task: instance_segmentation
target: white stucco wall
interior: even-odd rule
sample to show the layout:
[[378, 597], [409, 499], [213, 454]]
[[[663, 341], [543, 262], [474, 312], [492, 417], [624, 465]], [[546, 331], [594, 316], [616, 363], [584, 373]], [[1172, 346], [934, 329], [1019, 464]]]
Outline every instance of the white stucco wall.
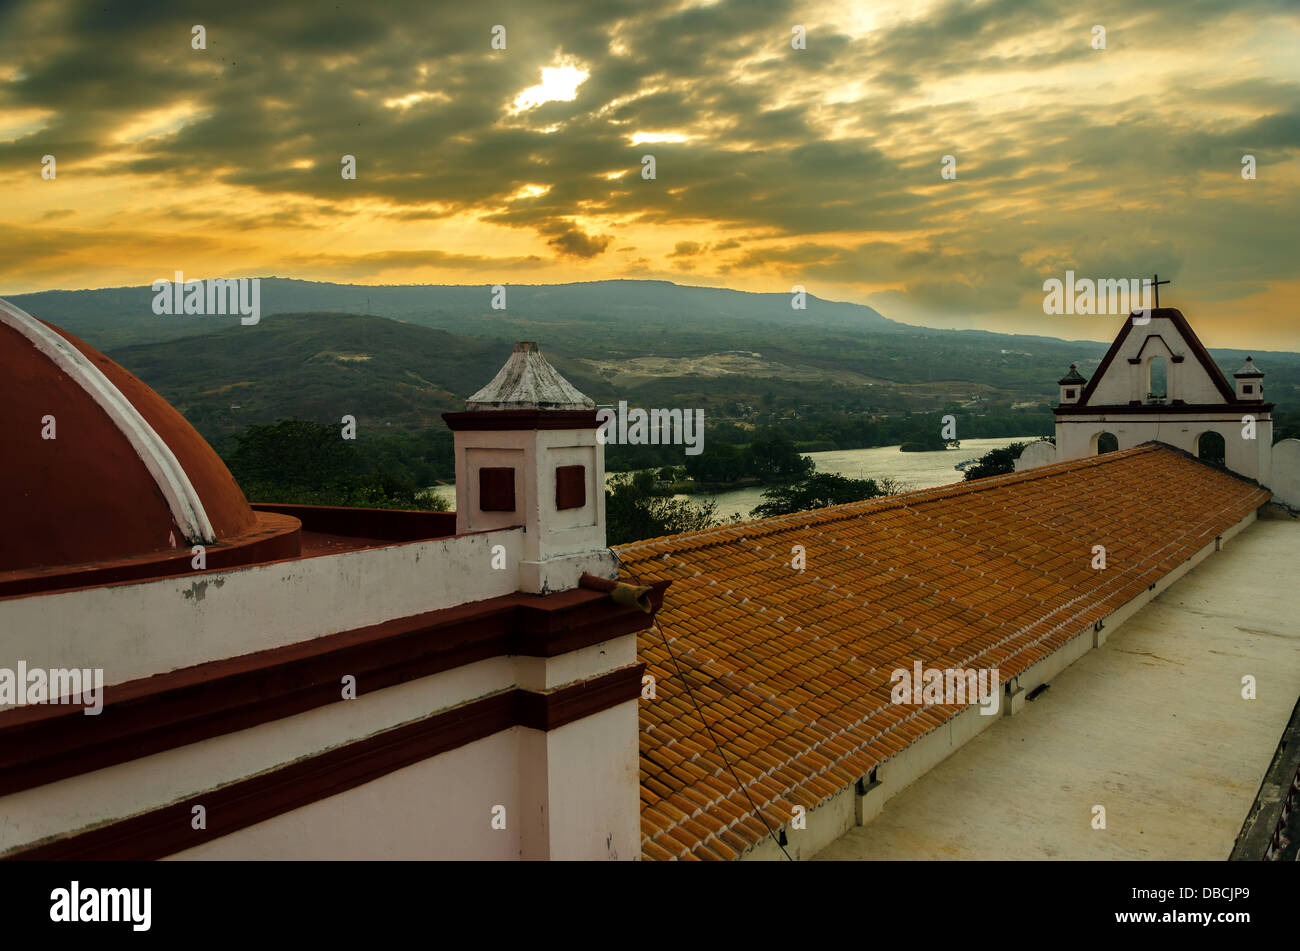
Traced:
[[[1123, 405], [1135, 400], [1145, 402], [1149, 388], [1149, 368], [1154, 357], [1163, 357], [1166, 361], [1168, 400], [1180, 399], [1188, 404], [1220, 403], [1224, 400], [1209, 374], [1192, 353], [1191, 349], [1170, 319], [1153, 315], [1148, 324], [1134, 326], [1089, 400], [1091, 405]], [[1172, 361], [1175, 354], [1185, 357], [1179, 364]], [[1133, 365], [1127, 361], [1132, 358], [1139, 358], [1141, 362]]]
[[1037, 441], [1026, 446], [1019, 457], [1015, 460], [1014, 467], [1017, 472], [1057, 462], [1057, 448], [1049, 442]]
[[1255, 415], [1255, 439], [1244, 438], [1243, 414], [1234, 411], [1193, 415], [1170, 413], [1104, 414], [1058, 417], [1056, 425], [1058, 456], [1061, 461], [1083, 458], [1096, 454], [1096, 440], [1101, 433], [1111, 433], [1117, 437], [1119, 449], [1129, 449], [1149, 441], [1158, 441], [1196, 455], [1199, 436], [1207, 432], [1216, 432], [1224, 437], [1226, 466], [1233, 471], [1268, 486], [1271, 475], [1272, 421], [1266, 414]]
[[[204, 572], [62, 592], [44, 593], [0, 599], [0, 631], [5, 659], [26, 661], [29, 667], [103, 668], [105, 684], [115, 684], [208, 661], [236, 656], [421, 613], [509, 594], [518, 590], [522, 531], [513, 529], [231, 569]], [[498, 544], [506, 548], [506, 570], [492, 569], [492, 548]]]
[[[515, 727], [396, 771], [341, 794], [305, 806], [172, 856], [176, 859], [215, 860], [476, 860], [515, 860], [519, 859], [520, 787], [516, 761], [521, 727]], [[493, 806], [504, 806], [504, 829], [492, 828]]]
[[[513, 656], [492, 658], [369, 694], [361, 682], [359, 696], [243, 730], [0, 797], [0, 854], [44, 839], [156, 809], [324, 751], [516, 687], [546, 692], [637, 663], [635, 635], [626, 635], [551, 658]], [[512, 727], [510, 746], [475, 740], [473, 757], [459, 756], [459, 748], [392, 774], [404, 777], [389, 783], [387, 776], [308, 808], [310, 817], [338, 814], [330, 821], [343, 827], [337, 835], [325, 837], [319, 847], [344, 848], [351, 827], [369, 814], [370, 786], [381, 782], [400, 807], [389, 820], [369, 817], [370, 824], [406, 823], [402, 809], [419, 798], [441, 804], [431, 822], [436, 832], [445, 814], [459, 814], [482, 798], [503, 797], [501, 776], [511, 776], [509, 812], [515, 859], [524, 847], [524, 829], [534, 829], [527, 857], [639, 859], [639, 763], [636, 701], [630, 701], [551, 731]], [[277, 826], [271, 841], [283, 844], [306, 832], [305, 820], [287, 815]], [[476, 842], [496, 854], [499, 836], [447, 839], [454, 850]], [[305, 854], [319, 846], [302, 841], [276, 857], [339, 857]], [[429, 858], [466, 857], [433, 851], [389, 856]], [[214, 855], [241, 848], [242, 838], [225, 847], [213, 843]], [[391, 829], [376, 828], [377, 843], [392, 842]], [[354, 858], [377, 857], [367, 844]], [[251, 858], [275, 854], [260, 844]], [[433, 831], [411, 844], [432, 842]]]
[[[617, 575], [617, 563], [606, 547], [604, 452], [594, 429], [493, 431], [462, 430], [455, 432], [457, 532], [480, 531], [510, 525], [523, 525], [519, 590], [546, 593], [574, 588], [583, 572], [611, 578]], [[479, 505], [479, 470], [486, 467], [510, 467], [515, 469], [515, 512], [482, 511]], [[558, 510], [555, 504], [556, 468], [582, 464], [586, 479], [585, 505], [579, 508]]]
[[1291, 438], [1282, 440], [1272, 447], [1273, 457], [1273, 471], [1270, 485], [1276, 500], [1292, 508], [1300, 509], [1300, 440]]
[[[254, 859], [639, 860], [640, 839], [636, 700], [629, 702], [548, 732], [518, 726], [403, 769], [339, 794], [174, 855], [179, 859]], [[504, 806], [505, 829], [493, 828], [495, 806]]]
[[521, 809], [523, 816], [521, 858], [533, 860], [636, 860], [640, 859], [639, 741], [637, 701], [632, 700], [548, 732], [524, 729], [520, 736]]
[[[594, 430], [456, 431], [455, 436], [456, 462], [457, 532], [467, 532], [521, 524], [529, 528], [523, 541], [522, 558], [535, 560], [604, 546], [604, 460]], [[478, 505], [479, 469], [494, 466], [515, 467], [516, 512], [483, 512]], [[582, 464], [586, 470], [586, 503], [582, 508], [559, 511], [555, 505], [555, 469], [560, 466]], [[546, 532], [538, 531], [540, 525], [548, 527]]]
[[107, 821], [149, 811], [355, 740], [510, 688], [516, 679], [515, 658], [497, 657], [368, 694], [361, 681], [357, 700], [343, 700], [288, 717], [0, 797], [0, 812], [8, 820], [0, 825], [0, 852]]

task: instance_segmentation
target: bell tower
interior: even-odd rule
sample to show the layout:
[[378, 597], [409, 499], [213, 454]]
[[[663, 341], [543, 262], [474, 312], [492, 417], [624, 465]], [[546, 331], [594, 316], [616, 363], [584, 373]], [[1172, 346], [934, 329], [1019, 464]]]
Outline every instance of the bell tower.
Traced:
[[[1193, 330], [1186, 317], [1176, 308], [1155, 306], [1148, 311], [1136, 311], [1125, 320], [1105, 357], [1086, 383], [1074, 368], [1061, 382], [1061, 402], [1055, 409], [1057, 456], [1062, 462], [1103, 452], [1103, 437], [1112, 437], [1121, 451], [1151, 441], [1160, 441], [1269, 486], [1272, 478], [1272, 404], [1263, 401], [1262, 374], [1249, 357], [1230, 383]], [[1156, 392], [1153, 371], [1158, 362], [1166, 368], [1163, 392]], [[1077, 398], [1069, 398], [1070, 391], [1077, 390]]]

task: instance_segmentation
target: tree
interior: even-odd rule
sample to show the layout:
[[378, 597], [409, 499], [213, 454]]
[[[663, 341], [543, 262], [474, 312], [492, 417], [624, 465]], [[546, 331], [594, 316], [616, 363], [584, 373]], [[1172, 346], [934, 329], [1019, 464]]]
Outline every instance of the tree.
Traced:
[[812, 460], [800, 454], [792, 441], [786, 435], [772, 431], [767, 431], [754, 440], [746, 449], [747, 471], [765, 484], [796, 481], [806, 478], [812, 474], [814, 467]]
[[733, 482], [741, 478], [746, 472], [746, 459], [741, 449], [734, 445], [722, 442], [714, 442], [707, 445], [701, 454], [686, 457], [685, 466], [686, 474], [697, 482], [712, 483], [724, 483]]
[[1027, 442], [1014, 442], [1007, 446], [992, 450], [984, 455], [973, 465], [968, 467], [964, 472], [964, 480], [969, 481], [990, 476], [1008, 473], [1015, 471], [1014, 464], [1028, 444]]
[[907, 452], [918, 452], [941, 451], [950, 447], [959, 448], [959, 440], [947, 440], [936, 434], [927, 432], [913, 439], [903, 442], [900, 446], [900, 451]]
[[716, 503], [692, 503], [688, 500], [654, 496], [650, 494], [653, 488], [653, 475], [647, 471], [631, 476], [622, 473], [611, 478], [606, 490], [606, 534], [608, 544], [615, 545], [650, 538], [699, 530], [717, 524]]
[[875, 481], [881, 496], [893, 496], [901, 494], [909, 490], [904, 482], [892, 477], [883, 477]]
[[874, 479], [858, 480], [831, 473], [814, 473], [801, 481], [773, 486], [763, 492], [764, 502], [754, 508], [753, 514], [761, 518], [798, 512], [840, 504], [874, 498], [885, 494]]
[[295, 419], [282, 419], [273, 424], [249, 426], [243, 433], [235, 435], [236, 448], [225, 460], [247, 497], [256, 501], [341, 506], [443, 510], [447, 507], [441, 498], [424, 494], [417, 487], [409, 469], [380, 452], [373, 458], [365, 458], [355, 442], [343, 439], [339, 426]]
[[226, 461], [238, 481], [308, 488], [316, 488], [345, 481], [361, 473], [362, 463], [354, 443], [342, 439], [339, 427], [300, 419], [282, 419], [273, 424], [251, 425], [243, 432], [234, 436], [237, 447]]

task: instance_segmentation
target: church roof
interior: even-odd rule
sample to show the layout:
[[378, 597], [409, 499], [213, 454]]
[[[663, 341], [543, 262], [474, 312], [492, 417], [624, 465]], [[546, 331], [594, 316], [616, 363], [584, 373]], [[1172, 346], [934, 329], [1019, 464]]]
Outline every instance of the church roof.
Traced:
[[1253, 363], [1253, 357], [1248, 356], [1241, 368], [1232, 375], [1236, 378], [1249, 377], [1261, 377], [1265, 374]]
[[487, 385], [469, 397], [466, 406], [467, 410], [509, 410], [532, 409], [555, 410], [578, 410], [594, 408], [594, 402], [575, 388], [544, 358], [536, 342], [517, 342], [507, 362]]
[[[643, 855], [647, 858], [733, 859], [769, 835], [730, 774], [732, 768], [773, 830], [787, 826], [797, 804], [810, 811], [961, 711], [957, 706], [892, 704], [890, 673], [897, 668], [997, 668], [1003, 682], [1041, 660], [1144, 591], [1271, 497], [1267, 490], [1162, 445], [1156, 444], [945, 487], [631, 544], [617, 549], [627, 578], [671, 581], [655, 630], [640, 635], [638, 651], [656, 680], [657, 700], [640, 704]], [[1091, 568], [1092, 544], [1106, 546], [1108, 568]], [[806, 571], [791, 569], [792, 547], [806, 550]]]
[[143, 565], [181, 558], [188, 567], [193, 543], [225, 550], [242, 543], [259, 544], [291, 528], [283, 519], [255, 513], [221, 459], [178, 412], [139, 379], [78, 338], [0, 299], [0, 397], [8, 422], [0, 430], [0, 490], [7, 502], [4, 531], [0, 533], [0, 592], [86, 584], [95, 572], [123, 577]]
[[1067, 375], [1058, 381], [1059, 385], [1081, 384], [1086, 383], [1085, 378], [1079, 374], [1076, 364], [1071, 364]]

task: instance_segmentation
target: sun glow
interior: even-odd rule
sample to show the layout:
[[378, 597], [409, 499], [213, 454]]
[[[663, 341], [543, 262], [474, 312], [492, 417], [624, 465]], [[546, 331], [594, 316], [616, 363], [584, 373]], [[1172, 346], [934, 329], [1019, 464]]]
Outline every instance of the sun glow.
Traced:
[[513, 103], [513, 113], [519, 113], [552, 101], [573, 101], [577, 96], [578, 87], [588, 78], [590, 72], [571, 63], [565, 63], [559, 66], [542, 68], [542, 83], [526, 88], [518, 94]]

